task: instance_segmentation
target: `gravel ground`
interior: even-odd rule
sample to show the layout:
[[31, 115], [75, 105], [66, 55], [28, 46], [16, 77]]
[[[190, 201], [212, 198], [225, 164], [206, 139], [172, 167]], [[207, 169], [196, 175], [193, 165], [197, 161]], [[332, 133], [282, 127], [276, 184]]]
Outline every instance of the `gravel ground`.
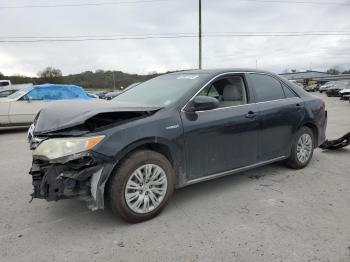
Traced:
[[[1, 178], [0, 193], [0, 261], [142, 261], [320, 261], [333, 261], [350, 262], [350, 148], [329, 152], [315, 151], [314, 158], [308, 167], [298, 171], [291, 170], [278, 163], [251, 171], [195, 185], [176, 191], [169, 205], [161, 215], [150, 221], [135, 225], [127, 224], [107, 211], [90, 212], [82, 201], [68, 200], [54, 203], [41, 200], [35, 200], [29, 204], [31, 190], [31, 178], [28, 174], [32, 157], [25, 139], [25, 131], [4, 131], [0, 133], [1, 156], [0, 161]], [[350, 103], [317, 94], [326, 100], [329, 117], [327, 134], [328, 138], [335, 138], [350, 131]]]

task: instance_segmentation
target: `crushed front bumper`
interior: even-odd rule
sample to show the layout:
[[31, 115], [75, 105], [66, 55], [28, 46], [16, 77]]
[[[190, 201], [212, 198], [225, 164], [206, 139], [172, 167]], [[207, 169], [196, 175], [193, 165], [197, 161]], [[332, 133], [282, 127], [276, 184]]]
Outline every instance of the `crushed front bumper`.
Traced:
[[62, 159], [62, 162], [51, 163], [47, 161], [39, 159], [33, 159], [32, 167], [29, 173], [32, 177], [33, 191], [31, 195], [34, 198], [46, 199], [48, 201], [57, 201], [63, 199], [68, 199], [75, 198], [83, 200], [87, 202], [88, 206], [91, 210], [104, 209], [104, 191], [105, 185], [114, 167], [114, 163], [105, 157], [97, 154], [90, 153], [80, 158], [72, 160]]

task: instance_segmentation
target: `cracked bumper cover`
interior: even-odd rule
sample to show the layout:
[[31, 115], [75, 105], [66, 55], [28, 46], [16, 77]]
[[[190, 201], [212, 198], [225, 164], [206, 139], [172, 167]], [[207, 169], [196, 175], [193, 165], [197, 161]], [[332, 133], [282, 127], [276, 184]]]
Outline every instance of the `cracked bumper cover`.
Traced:
[[40, 159], [33, 159], [32, 167], [29, 173], [32, 177], [33, 190], [32, 197], [35, 198], [45, 199], [48, 201], [57, 201], [63, 199], [68, 199], [75, 198], [83, 200], [87, 202], [88, 206], [91, 210], [104, 209], [104, 191], [107, 180], [114, 167], [114, 162], [102, 156], [89, 152], [77, 159], [71, 160], [66, 158], [59, 161], [51, 162]]

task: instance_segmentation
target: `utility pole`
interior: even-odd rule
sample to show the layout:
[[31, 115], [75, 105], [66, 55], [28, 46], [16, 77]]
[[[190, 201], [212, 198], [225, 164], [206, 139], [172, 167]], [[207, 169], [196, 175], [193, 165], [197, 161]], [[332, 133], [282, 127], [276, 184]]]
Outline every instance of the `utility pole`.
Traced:
[[113, 83], [113, 91], [116, 91], [115, 80], [114, 71], [112, 71]]
[[199, 69], [202, 69], [202, 21], [201, 4], [201, 0], [199, 0]]

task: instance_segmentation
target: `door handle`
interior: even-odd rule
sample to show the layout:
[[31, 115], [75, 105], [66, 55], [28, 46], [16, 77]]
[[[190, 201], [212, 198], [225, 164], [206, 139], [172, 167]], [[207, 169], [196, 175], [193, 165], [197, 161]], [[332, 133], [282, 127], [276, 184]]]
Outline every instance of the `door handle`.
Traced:
[[254, 118], [258, 115], [254, 112], [252, 111], [249, 111], [246, 115], [245, 117], [248, 118]]
[[301, 104], [299, 103], [298, 103], [294, 106], [296, 106], [296, 108], [300, 110], [301, 109], [305, 107]]

